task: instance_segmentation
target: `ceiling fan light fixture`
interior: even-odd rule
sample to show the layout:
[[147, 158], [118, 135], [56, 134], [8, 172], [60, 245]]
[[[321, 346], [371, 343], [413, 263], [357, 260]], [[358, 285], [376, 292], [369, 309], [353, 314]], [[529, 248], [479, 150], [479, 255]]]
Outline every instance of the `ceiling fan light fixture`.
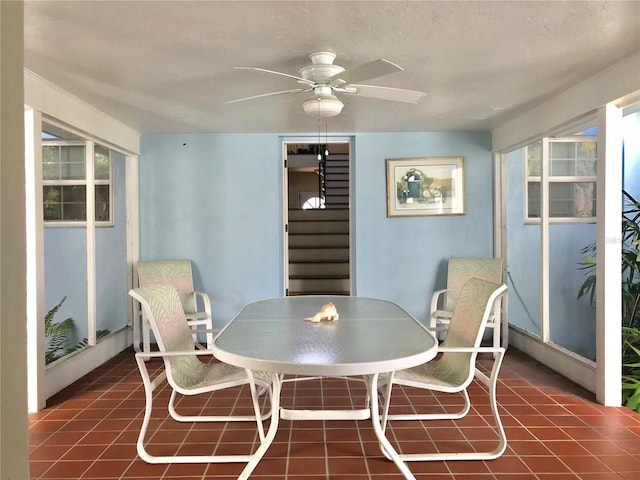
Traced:
[[341, 112], [344, 105], [339, 99], [334, 96], [321, 96], [316, 98], [305, 101], [303, 105], [304, 112], [310, 115], [324, 118], [336, 116]]

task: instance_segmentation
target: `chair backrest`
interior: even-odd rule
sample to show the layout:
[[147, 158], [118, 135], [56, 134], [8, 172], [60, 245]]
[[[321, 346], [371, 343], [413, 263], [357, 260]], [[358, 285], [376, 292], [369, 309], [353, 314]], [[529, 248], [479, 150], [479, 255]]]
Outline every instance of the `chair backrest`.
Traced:
[[468, 258], [454, 257], [449, 259], [448, 265], [447, 284], [447, 289], [444, 310], [451, 312], [455, 307], [457, 302], [462, 288], [469, 279], [473, 278], [477, 278], [489, 281], [498, 284], [503, 283], [502, 275], [503, 263], [502, 258]]
[[[130, 290], [129, 294], [134, 298], [139, 301], [152, 329], [160, 351], [189, 351], [195, 349], [195, 344], [182, 307], [177, 290], [169, 284], [157, 284]], [[167, 370], [167, 378], [171, 383], [175, 382], [179, 386], [188, 388], [192, 375], [205, 365], [194, 355], [176, 356], [164, 357], [165, 366]]]
[[[507, 291], [507, 286], [477, 278], [471, 278], [461, 287], [458, 300], [453, 312], [442, 347], [453, 347], [476, 348], [480, 346], [486, 325], [496, 300]], [[477, 355], [475, 352], [444, 352], [440, 361], [447, 371], [453, 375], [461, 382], [468, 378], [472, 373], [471, 369]]]
[[190, 260], [162, 260], [160, 261], [142, 261], [138, 262], [138, 276], [139, 286], [144, 287], [161, 284], [168, 284], [172, 286], [177, 290], [184, 312], [190, 314], [195, 313], [197, 308], [193, 280], [192, 269]]

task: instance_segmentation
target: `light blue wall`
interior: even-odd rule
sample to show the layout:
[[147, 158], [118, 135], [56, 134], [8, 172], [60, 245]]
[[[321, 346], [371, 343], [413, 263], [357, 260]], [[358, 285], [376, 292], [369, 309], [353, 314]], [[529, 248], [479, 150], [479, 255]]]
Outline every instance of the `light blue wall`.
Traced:
[[525, 168], [524, 148], [507, 154], [507, 192], [509, 199], [507, 205], [507, 277], [509, 289], [508, 300], [508, 322], [537, 336], [541, 336], [541, 312], [540, 308], [541, 288], [541, 254], [540, 225], [524, 225], [525, 210], [524, 189]]
[[551, 315], [550, 328], [550, 337], [551, 341], [584, 357], [595, 360], [596, 346], [596, 330], [595, 307], [586, 295], [577, 300], [577, 294], [586, 278], [586, 273], [578, 267], [583, 256], [579, 250], [596, 241], [596, 224], [556, 224], [550, 226], [549, 241], [550, 247], [549, 286], [550, 294], [549, 303]]
[[122, 154], [113, 153], [113, 178], [114, 226], [107, 228], [97, 228], [96, 233], [96, 321], [98, 329], [108, 329], [112, 332], [125, 327], [127, 323], [127, 270], [126, 247], [126, 179], [125, 158]]
[[[283, 295], [283, 176], [281, 137], [274, 134], [206, 134], [178, 135], [144, 135], [141, 140], [140, 173], [140, 243], [141, 259], [191, 258], [196, 270], [196, 287], [208, 292], [214, 303], [214, 324], [225, 324], [249, 301]], [[493, 172], [489, 133], [370, 133], [353, 136], [352, 173], [353, 179], [352, 206], [354, 294], [389, 299], [397, 302], [421, 320], [426, 320], [430, 295], [435, 286], [444, 286], [446, 259], [451, 256], [493, 256]], [[463, 216], [395, 218], [386, 218], [386, 158], [423, 157], [430, 156], [464, 156], [466, 169], [467, 214]]]
[[[356, 267], [357, 295], [387, 299], [396, 302], [423, 322], [427, 319], [431, 294], [435, 288], [444, 288], [446, 281], [446, 266], [448, 257], [493, 257], [493, 171], [490, 134], [480, 133], [416, 133], [412, 134], [357, 134], [354, 161], [355, 233], [357, 238]], [[460, 216], [386, 218], [386, 158], [432, 157], [435, 156], [465, 156], [466, 204], [466, 215]]]
[[191, 135], [151, 135], [142, 137], [140, 163], [140, 256], [142, 260], [187, 258], [193, 261], [196, 288], [208, 293], [213, 303], [214, 324], [226, 323], [247, 303], [254, 300], [283, 295], [283, 202], [282, 198], [283, 168], [279, 136], [266, 134], [195, 134]]
[[82, 227], [69, 228], [55, 227], [45, 227], [44, 232], [45, 293], [45, 306], [46, 312], [58, 304], [63, 297], [67, 297], [64, 303], [54, 318], [54, 322], [59, 322], [69, 317], [74, 320], [75, 332], [74, 345], [78, 340], [87, 336], [87, 315], [86, 250], [86, 229]]
[[[127, 290], [125, 184], [125, 157], [117, 153], [113, 158], [114, 222], [113, 227], [100, 227], [96, 229], [97, 328], [114, 331], [124, 327], [127, 322]], [[68, 317], [73, 318], [76, 329], [75, 342], [87, 337], [87, 307], [86, 227], [44, 227], [45, 288], [45, 307], [47, 311], [54, 306], [66, 295], [67, 299], [54, 318], [57, 323]]]

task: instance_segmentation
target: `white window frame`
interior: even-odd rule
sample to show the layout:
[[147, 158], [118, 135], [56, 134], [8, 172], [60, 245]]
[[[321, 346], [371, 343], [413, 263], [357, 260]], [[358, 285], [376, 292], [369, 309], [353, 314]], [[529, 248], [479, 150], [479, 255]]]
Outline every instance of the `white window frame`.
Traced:
[[[528, 175], [528, 150], [529, 146], [525, 146], [525, 163], [526, 161], [524, 176], [524, 199], [525, 203], [524, 208], [525, 216], [524, 220], [525, 224], [540, 224], [545, 203], [548, 209], [550, 203], [549, 194], [549, 186], [552, 184], [571, 183], [594, 183], [594, 195], [597, 190], [597, 176], [553, 176], [549, 173], [543, 177], [541, 164], [540, 175]], [[541, 162], [545, 162], [547, 167], [547, 172], [550, 171], [549, 145], [553, 143], [564, 143], [591, 142], [597, 143], [597, 136], [577, 136], [552, 138], [546, 137], [541, 140]], [[540, 217], [529, 217], [529, 183], [536, 183], [540, 184], [541, 196], [546, 195], [545, 202], [541, 197], [540, 208]], [[549, 216], [549, 223], [596, 223], [596, 211], [590, 216], [555, 217]]]
[[[91, 140], [80, 141], [74, 140], [65, 140], [52, 139], [48, 140], [42, 140], [42, 146], [85, 146], [85, 175], [84, 179], [71, 180], [48, 180], [42, 179], [42, 186], [63, 186], [84, 185], [86, 188], [85, 204], [87, 209], [87, 218], [89, 208], [95, 208], [95, 187], [99, 185], [109, 185], [109, 220], [105, 221], [95, 221], [96, 227], [110, 227], [114, 226], [113, 209], [113, 171], [112, 150], [107, 146], [102, 145]], [[109, 152], [109, 179], [95, 179], [94, 170], [95, 155], [94, 154], [96, 144]], [[45, 227], [83, 227], [87, 226], [87, 220], [47, 220], [43, 218]], [[44, 197], [43, 199], [43, 209], [44, 207]]]

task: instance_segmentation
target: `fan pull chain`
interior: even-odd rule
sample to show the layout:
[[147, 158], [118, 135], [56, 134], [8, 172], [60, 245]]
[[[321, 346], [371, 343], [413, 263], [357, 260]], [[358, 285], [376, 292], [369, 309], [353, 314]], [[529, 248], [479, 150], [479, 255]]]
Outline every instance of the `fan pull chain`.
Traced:
[[327, 158], [329, 154], [328, 145], [328, 120], [325, 119], [325, 149], [324, 156], [325, 154], [325, 159]]
[[317, 115], [318, 139], [318, 151], [317, 160], [320, 161], [322, 160], [322, 156], [320, 152], [321, 136], [320, 114], [320, 103], [321, 99], [319, 96], [317, 99], [318, 102]]

